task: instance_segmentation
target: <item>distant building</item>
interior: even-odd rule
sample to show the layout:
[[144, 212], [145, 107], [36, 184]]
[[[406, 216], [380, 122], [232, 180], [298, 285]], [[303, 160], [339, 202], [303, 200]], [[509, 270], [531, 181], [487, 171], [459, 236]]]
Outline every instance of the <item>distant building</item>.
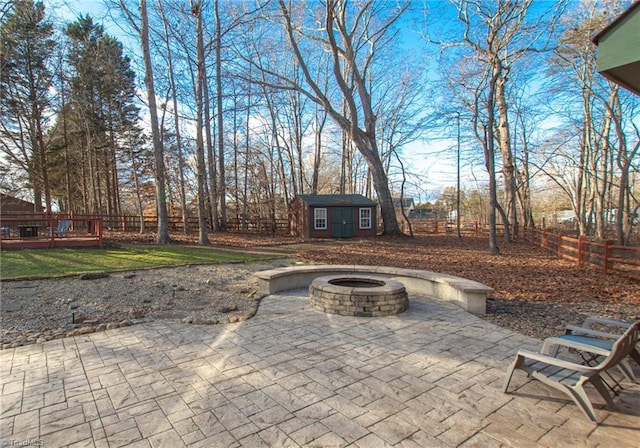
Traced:
[[447, 220], [449, 216], [449, 212], [432, 208], [416, 208], [409, 213], [409, 218], [413, 220], [435, 220], [442, 221]]
[[15, 197], [0, 193], [0, 214], [25, 213], [33, 213], [35, 210], [35, 205], [34, 203], [22, 200]]
[[405, 197], [401, 198], [395, 197], [397, 198], [392, 198], [395, 212], [397, 220], [400, 222], [404, 221], [406, 215], [408, 219], [413, 219], [413, 213], [415, 209], [415, 203], [413, 197]]
[[298, 195], [292, 202], [290, 208], [290, 226], [292, 235], [309, 238], [339, 238], [362, 237], [375, 237], [377, 232], [377, 203], [361, 195], [355, 194], [348, 195]]
[[575, 212], [572, 210], [559, 210], [555, 212], [555, 216], [551, 217], [553, 218], [555, 222], [559, 223], [568, 224], [573, 224], [574, 221], [575, 223]]
[[403, 209], [407, 215], [415, 209], [415, 203], [413, 197], [403, 197], [402, 200], [399, 198], [393, 198], [393, 204], [395, 209], [399, 211]]

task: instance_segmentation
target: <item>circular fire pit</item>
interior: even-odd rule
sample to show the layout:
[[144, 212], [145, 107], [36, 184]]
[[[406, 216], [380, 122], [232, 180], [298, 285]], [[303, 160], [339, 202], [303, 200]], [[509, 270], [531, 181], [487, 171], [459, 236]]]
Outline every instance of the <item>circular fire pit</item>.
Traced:
[[408, 298], [405, 288], [402, 283], [393, 280], [364, 276], [335, 276], [324, 276], [314, 279], [309, 287], [310, 302], [312, 307], [326, 313], [350, 316], [375, 317], [399, 314], [408, 308]]

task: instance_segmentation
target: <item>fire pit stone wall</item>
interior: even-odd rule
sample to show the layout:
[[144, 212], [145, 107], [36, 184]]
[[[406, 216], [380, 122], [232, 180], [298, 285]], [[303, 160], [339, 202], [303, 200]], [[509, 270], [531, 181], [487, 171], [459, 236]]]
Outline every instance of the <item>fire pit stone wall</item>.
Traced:
[[[315, 309], [331, 314], [362, 317], [377, 317], [393, 315], [404, 312], [408, 307], [409, 302], [407, 293], [403, 284], [394, 280], [368, 277], [340, 276], [325, 276], [314, 279], [309, 287], [310, 304]], [[359, 286], [351, 286], [355, 284]]]

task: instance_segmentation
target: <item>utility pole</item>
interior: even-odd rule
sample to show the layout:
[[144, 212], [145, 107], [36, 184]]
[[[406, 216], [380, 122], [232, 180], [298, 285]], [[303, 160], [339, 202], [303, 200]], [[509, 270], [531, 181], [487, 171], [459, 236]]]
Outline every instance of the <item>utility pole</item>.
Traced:
[[457, 191], [456, 204], [456, 215], [457, 237], [461, 238], [461, 229], [460, 206], [460, 199], [461, 195], [460, 190], [460, 138], [461, 140], [460, 131], [460, 113], [458, 110], [457, 115], [457, 186], [456, 193]]

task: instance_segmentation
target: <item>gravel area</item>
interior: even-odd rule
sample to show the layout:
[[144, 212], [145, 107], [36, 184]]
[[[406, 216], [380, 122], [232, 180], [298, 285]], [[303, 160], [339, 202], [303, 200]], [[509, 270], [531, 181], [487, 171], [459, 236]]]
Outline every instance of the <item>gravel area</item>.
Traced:
[[[2, 282], [0, 286], [0, 342], [2, 349], [130, 325], [156, 319], [175, 319], [187, 324], [214, 324], [240, 322], [251, 318], [257, 310], [261, 297], [258, 292], [257, 282], [251, 274], [257, 271], [294, 264], [295, 260], [278, 260], [256, 264], [223, 264], [165, 268], [56, 279]], [[613, 305], [597, 301], [552, 303], [535, 301], [490, 299], [487, 303], [487, 313], [483, 318], [498, 325], [529, 336], [541, 338], [559, 334], [567, 323], [580, 323], [588, 316], [597, 316], [628, 320], [640, 319], [640, 311], [637, 306], [621, 304]]]
[[257, 264], [229, 264], [188, 266], [134, 271], [43, 280], [1, 282], [0, 343], [3, 349], [39, 342], [130, 325], [156, 319], [175, 319], [187, 324], [214, 324], [244, 321], [255, 314], [261, 297], [258, 293], [257, 281], [251, 274], [258, 271], [291, 264], [284, 260]]

